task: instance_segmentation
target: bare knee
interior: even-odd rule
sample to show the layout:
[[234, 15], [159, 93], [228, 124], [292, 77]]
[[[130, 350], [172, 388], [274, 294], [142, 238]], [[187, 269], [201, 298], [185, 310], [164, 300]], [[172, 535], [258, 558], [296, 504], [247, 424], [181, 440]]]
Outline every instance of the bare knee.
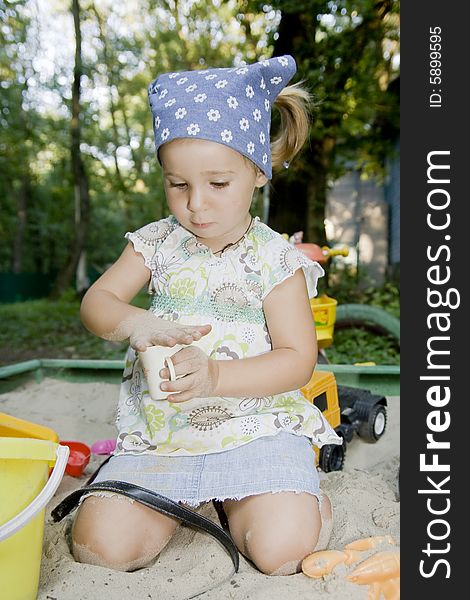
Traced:
[[119, 571], [132, 571], [146, 566], [154, 557], [154, 555], [146, 555], [140, 552], [136, 549], [117, 547], [113, 544], [108, 544], [103, 540], [90, 539], [86, 540], [86, 544], [80, 544], [73, 538], [72, 545], [72, 552], [74, 557], [77, 562], [103, 567]]
[[245, 537], [245, 546], [248, 556], [260, 571], [268, 575], [290, 575], [300, 571], [302, 561], [306, 556], [314, 551], [318, 537], [318, 530], [290, 531], [269, 531], [256, 529], [247, 531]]
[[150, 563], [168, 543], [179, 522], [173, 519], [121, 496], [106, 498], [91, 496], [84, 501], [76, 516], [72, 532], [72, 550], [74, 558], [79, 562], [101, 566], [122, 571], [132, 571], [143, 567]]
[[252, 561], [261, 572], [270, 575], [289, 575], [300, 571], [303, 558], [313, 552], [318, 542], [322, 524], [318, 502], [314, 495], [283, 492], [276, 494], [264, 494], [239, 501], [244, 502], [228, 513], [230, 529], [240, 551]]
[[[264, 537], [262, 547], [255, 548], [256, 558], [254, 562], [263, 573], [274, 576], [290, 575], [301, 571], [301, 565], [304, 558], [313, 552], [325, 549], [328, 544], [332, 528], [332, 510], [329, 498], [322, 492], [321, 497], [321, 505], [312, 495], [304, 494], [302, 499], [290, 496], [292, 501], [296, 505], [296, 511], [293, 504], [291, 513], [286, 513], [287, 517], [283, 519], [283, 526], [277, 541], [263, 532]], [[267, 546], [271, 550], [266, 552], [263, 546]]]

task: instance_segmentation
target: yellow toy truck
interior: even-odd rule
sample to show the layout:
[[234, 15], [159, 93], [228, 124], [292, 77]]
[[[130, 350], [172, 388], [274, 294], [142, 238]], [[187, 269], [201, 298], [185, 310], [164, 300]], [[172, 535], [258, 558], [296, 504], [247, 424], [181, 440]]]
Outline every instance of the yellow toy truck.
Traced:
[[[300, 389], [304, 396], [311, 402], [320, 409], [337, 434], [343, 438], [343, 445], [324, 445], [319, 452], [315, 447], [316, 463], [325, 472], [340, 470], [343, 468], [347, 443], [351, 441], [356, 431], [363, 440], [372, 443], [377, 442], [385, 432], [387, 419], [386, 414], [387, 401], [385, 397], [374, 394], [367, 390], [344, 386], [338, 386], [334, 374], [326, 371], [314, 372], [308, 384]], [[318, 344], [320, 351], [330, 346], [333, 342], [334, 329], [336, 318], [337, 300], [324, 294], [310, 300], [311, 308], [314, 320]], [[325, 262], [319, 259], [319, 247], [312, 244], [299, 244], [300, 248], [305, 245], [313, 248], [310, 258]], [[320, 251], [328, 258], [336, 254], [346, 255], [345, 251], [334, 251], [324, 248]]]
[[316, 463], [325, 472], [341, 470], [344, 465], [346, 446], [352, 439], [356, 431], [363, 440], [372, 443], [377, 442], [385, 432], [386, 426], [386, 411], [387, 401], [385, 397], [374, 394], [367, 390], [337, 385], [334, 373], [325, 371], [315, 371], [308, 384], [300, 389], [304, 397], [318, 407], [333, 428], [343, 439], [343, 445], [324, 445], [319, 452], [315, 447]]

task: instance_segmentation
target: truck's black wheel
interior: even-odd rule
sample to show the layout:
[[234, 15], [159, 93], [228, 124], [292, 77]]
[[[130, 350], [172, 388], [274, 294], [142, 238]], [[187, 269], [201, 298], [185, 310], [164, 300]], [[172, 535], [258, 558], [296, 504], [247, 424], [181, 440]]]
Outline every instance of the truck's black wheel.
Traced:
[[363, 422], [359, 427], [358, 434], [366, 441], [373, 443], [377, 442], [381, 438], [385, 431], [387, 418], [386, 417], [386, 409], [382, 404], [377, 404], [372, 407], [369, 413], [367, 421]]
[[319, 463], [321, 468], [324, 472], [337, 471], [342, 470], [344, 464], [345, 454], [345, 445], [328, 444], [324, 446], [320, 449], [320, 458]]

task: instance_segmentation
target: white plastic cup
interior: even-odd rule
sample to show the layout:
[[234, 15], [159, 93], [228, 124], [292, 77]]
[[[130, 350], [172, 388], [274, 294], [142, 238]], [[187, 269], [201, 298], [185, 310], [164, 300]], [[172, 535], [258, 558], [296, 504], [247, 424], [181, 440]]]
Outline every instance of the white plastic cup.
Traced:
[[164, 368], [168, 368], [170, 375], [170, 381], [176, 380], [176, 375], [174, 367], [170, 357], [185, 346], [181, 345], [177, 345], [173, 347], [157, 346], [148, 347], [144, 352], [139, 352], [139, 356], [148, 385], [150, 395], [153, 400], [159, 400], [166, 399], [168, 395], [176, 392], [165, 392], [160, 389], [161, 383], [168, 380], [160, 377], [160, 370]]

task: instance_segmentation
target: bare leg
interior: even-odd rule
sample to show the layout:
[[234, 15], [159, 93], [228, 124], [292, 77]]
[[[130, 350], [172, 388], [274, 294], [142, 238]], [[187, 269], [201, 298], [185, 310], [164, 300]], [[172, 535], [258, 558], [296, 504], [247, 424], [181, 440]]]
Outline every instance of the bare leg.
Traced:
[[327, 548], [332, 533], [333, 525], [333, 516], [331, 503], [329, 497], [325, 493], [321, 492], [320, 494], [321, 498], [320, 506], [319, 507], [321, 519], [321, 528], [316, 546], [315, 545], [314, 551], [320, 551]]
[[166, 516], [137, 502], [133, 502], [121, 495], [116, 494], [111, 497], [101, 497], [93, 496], [86, 498], [79, 509], [73, 525], [72, 536], [74, 557], [79, 562], [102, 566], [121, 571], [132, 571], [143, 567], [152, 561], [168, 543], [179, 523], [177, 519]]
[[240, 552], [252, 561], [262, 573], [273, 575], [289, 575], [300, 571], [302, 559], [314, 551], [325, 548], [328, 543], [332, 527], [332, 514], [330, 501], [326, 495], [322, 493], [321, 510], [316, 496], [306, 493], [280, 492], [273, 494], [269, 493], [251, 496], [238, 501], [232, 500], [224, 500], [224, 509], [227, 515], [231, 534]]

